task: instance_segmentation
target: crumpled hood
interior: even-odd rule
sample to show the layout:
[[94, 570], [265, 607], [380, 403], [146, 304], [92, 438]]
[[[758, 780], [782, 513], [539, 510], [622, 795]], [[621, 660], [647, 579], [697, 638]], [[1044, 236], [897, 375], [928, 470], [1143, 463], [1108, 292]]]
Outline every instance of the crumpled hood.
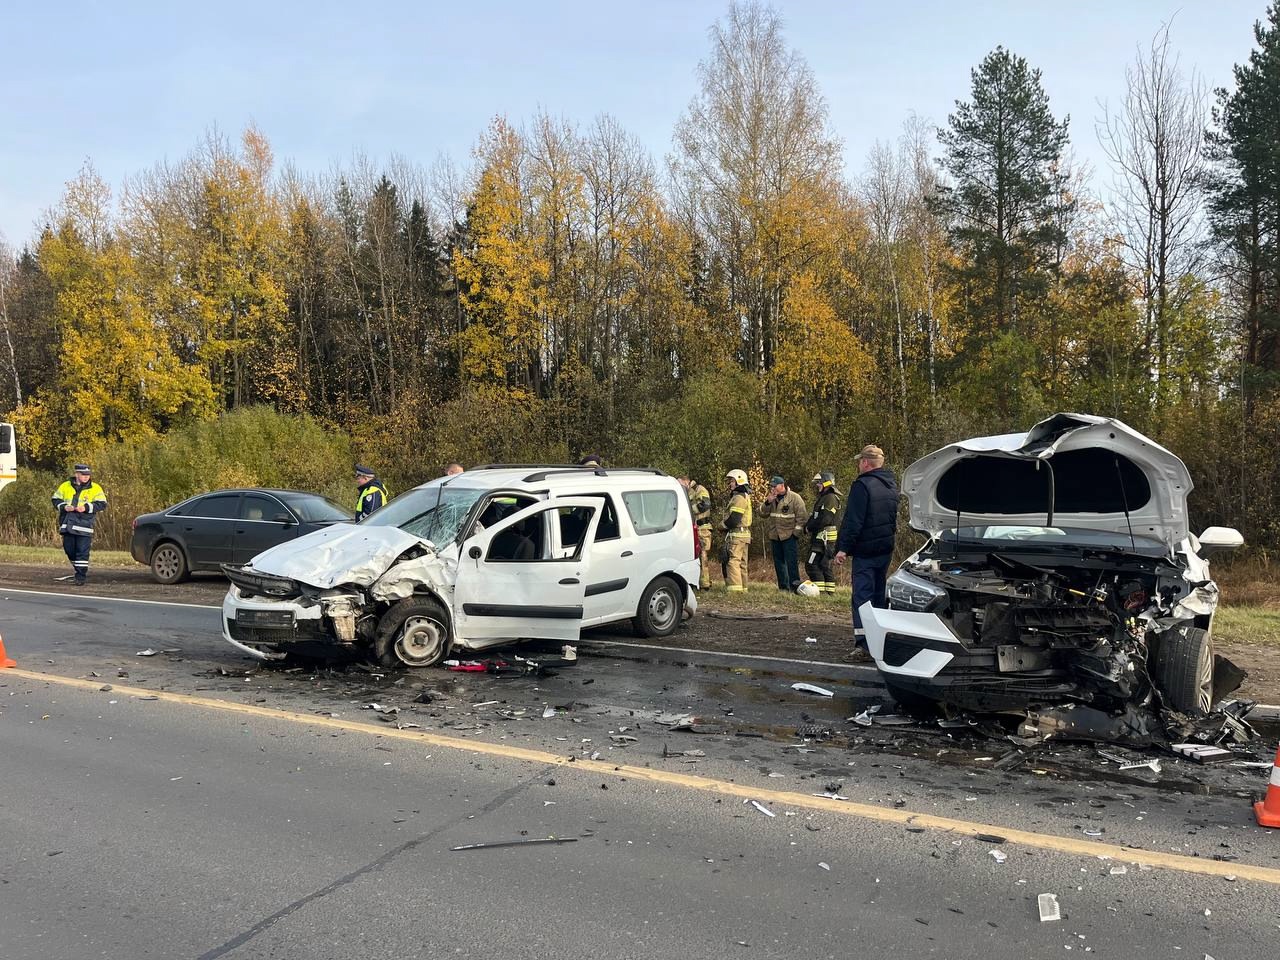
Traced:
[[374, 582], [405, 552], [415, 547], [435, 548], [429, 543], [394, 526], [338, 524], [272, 547], [253, 558], [249, 565], [254, 571], [289, 578], [323, 589], [350, 584], [364, 587]]
[[1188, 470], [1176, 455], [1117, 420], [1078, 414], [1056, 414], [1024, 433], [974, 438], [945, 446], [913, 463], [904, 473], [902, 490], [909, 502], [911, 527], [934, 535], [957, 526], [998, 523], [1046, 526], [1052, 504], [1053, 525], [1128, 534], [1131, 523], [1133, 534], [1163, 541], [1171, 550], [1188, 535], [1187, 497], [1193, 486]]

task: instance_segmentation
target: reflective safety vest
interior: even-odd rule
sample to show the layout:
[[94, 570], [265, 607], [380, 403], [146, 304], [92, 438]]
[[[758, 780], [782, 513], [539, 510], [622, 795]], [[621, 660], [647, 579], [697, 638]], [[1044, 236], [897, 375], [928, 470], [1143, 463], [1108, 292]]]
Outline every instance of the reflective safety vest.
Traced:
[[[52, 501], [60, 516], [59, 533], [81, 536], [93, 536], [96, 516], [106, 509], [107, 503], [104, 489], [93, 480], [83, 486], [79, 486], [72, 480], [66, 480], [59, 486], [52, 497]], [[77, 512], [75, 508], [82, 503], [85, 507], [85, 512]]]
[[838, 526], [837, 521], [841, 500], [840, 495], [831, 484], [824, 484], [819, 493], [815, 508], [806, 524], [806, 528], [816, 539], [832, 545], [838, 537]]
[[711, 522], [711, 501], [709, 493], [704, 486], [694, 481], [689, 488], [689, 500], [695, 520], [698, 526], [709, 526]]
[[[726, 519], [727, 539], [750, 541], [751, 537], [750, 529], [752, 521], [752, 504], [749, 496], [741, 492], [735, 492], [730, 499]], [[742, 518], [741, 522], [738, 526], [731, 529], [727, 529], [727, 518], [734, 514], [740, 514]]]
[[359, 493], [355, 510], [356, 520], [360, 520], [374, 512], [385, 504], [389, 498], [388, 492], [379, 480], [375, 479], [359, 489]]

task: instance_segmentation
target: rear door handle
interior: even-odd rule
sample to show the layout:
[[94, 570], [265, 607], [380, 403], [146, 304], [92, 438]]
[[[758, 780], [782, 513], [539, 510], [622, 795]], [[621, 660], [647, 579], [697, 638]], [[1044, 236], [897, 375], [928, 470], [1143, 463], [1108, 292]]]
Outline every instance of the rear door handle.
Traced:
[[560, 585], [576, 585], [580, 583], [580, 579], [571, 577], [562, 579], [559, 582]]
[[621, 557], [629, 557], [633, 555], [633, 551], [629, 550], [621, 552]]

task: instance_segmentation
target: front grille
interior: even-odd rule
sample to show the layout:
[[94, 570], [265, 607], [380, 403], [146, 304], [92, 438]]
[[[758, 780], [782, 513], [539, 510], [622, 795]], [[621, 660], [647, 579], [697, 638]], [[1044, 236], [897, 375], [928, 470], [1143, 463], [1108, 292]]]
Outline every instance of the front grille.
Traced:
[[295, 624], [250, 624], [239, 622], [233, 618], [226, 618], [226, 624], [229, 635], [238, 642], [250, 644], [274, 644], [323, 639], [319, 620], [311, 620], [299, 621]]

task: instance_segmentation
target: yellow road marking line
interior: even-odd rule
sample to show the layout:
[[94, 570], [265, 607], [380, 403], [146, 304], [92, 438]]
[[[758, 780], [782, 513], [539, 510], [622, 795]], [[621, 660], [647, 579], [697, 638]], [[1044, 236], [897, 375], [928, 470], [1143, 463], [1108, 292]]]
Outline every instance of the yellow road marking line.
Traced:
[[[1223, 862], [1158, 851], [1139, 849], [922, 813], [746, 785], [651, 768], [580, 759], [512, 745], [468, 740], [420, 730], [407, 730], [166, 691], [112, 685], [112, 694], [152, 697], [162, 701], [275, 720], [381, 736], [445, 748], [592, 773], [681, 787], [691, 790], [815, 810], [874, 821], [943, 831], [970, 837], [985, 834], [1002, 836], [1007, 842], [1064, 854], [1110, 859], [1141, 866], [1160, 867], [1191, 874], [1252, 880], [1280, 886], [1280, 869], [1235, 862]], [[0, 672], [0, 677], [12, 676], [98, 692], [103, 682], [13, 668]]]

